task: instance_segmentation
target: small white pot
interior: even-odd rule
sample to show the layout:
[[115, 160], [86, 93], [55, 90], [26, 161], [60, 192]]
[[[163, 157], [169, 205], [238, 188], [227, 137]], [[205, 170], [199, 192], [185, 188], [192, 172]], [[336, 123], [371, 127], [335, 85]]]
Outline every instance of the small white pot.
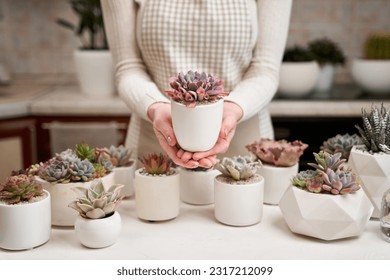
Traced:
[[[77, 211], [67, 206], [72, 202], [77, 199], [77, 194], [71, 189], [77, 186], [87, 188], [91, 186], [92, 181], [87, 182], [83, 182], [67, 183], [63, 184], [57, 183], [53, 184], [42, 179], [36, 176], [36, 181], [40, 183], [44, 189], [48, 191], [51, 195], [51, 215], [52, 225], [57, 226], [74, 226], [75, 221], [78, 215]], [[114, 174], [113, 172], [101, 178], [103, 184], [107, 189], [114, 184]]]
[[278, 205], [280, 200], [282, 196], [289, 186], [291, 178], [298, 173], [299, 164], [298, 163], [290, 167], [278, 167], [270, 165], [264, 164], [260, 169], [258, 173], [264, 177], [264, 203], [274, 205]]
[[100, 219], [88, 219], [84, 218], [79, 215], [75, 222], [75, 231], [78, 238], [81, 244], [89, 248], [102, 248], [110, 246], [114, 244], [117, 240], [121, 232], [122, 225], [121, 222], [121, 218], [118, 212], [114, 212], [114, 214], [108, 217]]
[[135, 170], [135, 165], [137, 165], [133, 162], [131, 166], [115, 167], [113, 170], [114, 174], [114, 178], [115, 184], [121, 184], [125, 186], [123, 187], [121, 191], [121, 195], [123, 195], [127, 198], [133, 196], [134, 194], [134, 189], [133, 185]]
[[212, 148], [216, 142], [221, 129], [223, 112], [223, 101], [222, 99], [214, 103], [203, 105], [198, 105], [193, 108], [189, 108], [180, 103], [172, 101], [171, 104], [172, 122], [175, 135], [180, 146], [185, 150], [193, 152], [200, 151], [206, 151]]
[[168, 220], [178, 217], [180, 210], [180, 181], [179, 172], [176, 170], [174, 174], [167, 176], [150, 176], [140, 173], [142, 168], [136, 170], [134, 184], [135, 192], [136, 212], [139, 219], [150, 221], [161, 221]]
[[96, 98], [104, 98], [113, 96], [115, 92], [114, 75], [114, 68], [111, 54], [109, 50], [82, 50], [78, 49], [74, 51], [75, 68], [82, 92], [87, 95]]
[[46, 197], [41, 200], [31, 203], [10, 205], [0, 204], [0, 247], [9, 250], [22, 250], [31, 249], [45, 243], [50, 239], [51, 233], [51, 228], [50, 193], [45, 190], [44, 191]]
[[320, 70], [318, 79], [315, 88], [316, 91], [325, 92], [329, 91], [332, 89], [334, 81], [335, 69], [334, 65], [328, 63], [321, 66], [320, 65]]
[[381, 205], [383, 193], [390, 187], [390, 154], [378, 153], [372, 154], [366, 151], [365, 145], [357, 145], [352, 148], [348, 161], [349, 165], [360, 178], [362, 182], [362, 187], [371, 201], [374, 207], [372, 218], [379, 218], [380, 216]]
[[325, 240], [333, 240], [356, 236], [359, 236], [364, 230], [373, 210], [373, 206], [363, 190], [361, 189], [354, 193], [343, 195], [321, 194], [309, 192], [290, 185], [280, 201], [279, 206], [286, 222], [292, 232]]
[[209, 169], [205, 171], [195, 171], [188, 169], [180, 168], [180, 196], [182, 201], [189, 204], [200, 205], [205, 205], [214, 203], [214, 178], [221, 173], [219, 170], [213, 169]]
[[382, 94], [390, 93], [390, 60], [378, 60], [358, 59], [354, 59], [352, 62], [351, 71], [352, 77], [356, 84], [363, 89], [367, 93], [383, 95]]
[[314, 89], [318, 79], [320, 70], [319, 65], [316, 61], [312, 61], [308, 62], [284, 62], [281, 64], [279, 84], [278, 90], [278, 94], [285, 97], [289, 97], [293, 98], [305, 96], [309, 93]]
[[221, 181], [222, 175], [218, 175], [215, 179], [214, 212], [215, 218], [220, 222], [227, 225], [236, 226], [248, 226], [256, 224], [262, 220], [263, 208], [264, 178], [258, 174], [258, 180], [252, 183], [244, 184], [232, 184]]

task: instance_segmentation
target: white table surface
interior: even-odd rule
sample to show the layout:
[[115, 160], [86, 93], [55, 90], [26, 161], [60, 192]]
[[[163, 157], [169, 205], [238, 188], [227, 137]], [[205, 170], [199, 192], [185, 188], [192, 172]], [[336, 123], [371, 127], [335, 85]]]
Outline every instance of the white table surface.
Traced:
[[263, 218], [260, 224], [247, 227], [233, 227], [222, 224], [215, 220], [213, 212], [213, 205], [197, 206], [182, 203], [180, 215], [175, 219], [163, 222], [147, 222], [139, 220], [136, 216], [134, 199], [130, 198], [123, 201], [119, 208], [122, 219], [123, 228], [119, 239], [114, 245], [101, 249], [89, 249], [83, 246], [78, 242], [73, 228], [53, 227], [51, 239], [45, 245], [26, 251], [10, 251], [0, 250], [0, 259], [7, 260], [29, 259], [46, 260], [77, 260], [81, 259], [92, 260], [203, 260], [248, 260], [252, 259], [277, 260], [334, 260], [338, 259], [353, 260], [390, 260], [390, 243], [385, 242], [380, 236], [379, 221], [375, 219], [369, 221], [363, 233], [358, 237], [332, 241], [324, 241], [292, 233], [285, 222], [278, 206], [264, 205], [263, 212]]

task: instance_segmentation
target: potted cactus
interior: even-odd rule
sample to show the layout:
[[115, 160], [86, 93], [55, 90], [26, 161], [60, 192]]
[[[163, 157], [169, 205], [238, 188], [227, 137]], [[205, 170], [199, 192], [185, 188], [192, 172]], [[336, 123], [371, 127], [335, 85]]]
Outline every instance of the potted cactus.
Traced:
[[131, 158], [132, 153], [130, 149], [127, 148], [122, 145], [116, 146], [112, 145], [108, 148], [106, 147], [102, 149], [97, 148], [96, 150], [98, 162], [104, 163], [106, 161], [111, 163], [113, 167], [112, 170], [114, 174], [114, 180], [116, 184], [123, 184], [125, 188], [122, 188], [121, 194], [127, 198], [134, 195], [134, 190], [133, 183], [135, 171], [135, 162]]
[[360, 137], [356, 134], [351, 135], [347, 133], [342, 135], [338, 134], [325, 140], [320, 148], [322, 150], [331, 154], [340, 153], [341, 153], [341, 158], [348, 160], [349, 158], [350, 153], [353, 147], [354, 146], [363, 144]]
[[360, 178], [362, 182], [362, 186], [374, 206], [373, 218], [379, 218], [381, 206], [382, 195], [390, 187], [390, 109], [381, 104], [381, 107], [373, 105], [370, 112], [362, 108], [362, 121], [363, 127], [355, 125], [361, 137], [363, 144], [354, 146], [351, 151], [348, 162], [353, 169]]
[[324, 37], [310, 41], [308, 44], [308, 49], [313, 55], [315, 59], [320, 65], [320, 72], [318, 80], [315, 87], [315, 90], [323, 92], [329, 91], [333, 86], [335, 70], [335, 66], [340, 65], [345, 65], [346, 58], [343, 52], [337, 43], [328, 38]]
[[246, 146], [247, 149], [263, 163], [262, 168], [259, 169], [259, 174], [263, 176], [265, 180], [264, 187], [264, 203], [274, 205], [278, 205], [280, 199], [288, 187], [291, 177], [298, 173], [299, 165], [299, 159], [303, 154], [308, 145], [298, 140], [291, 142], [284, 139], [280, 140], [275, 140], [264, 138], [260, 139], [260, 140]]
[[221, 129], [223, 110], [223, 97], [229, 95], [223, 89], [223, 82], [211, 74], [190, 70], [186, 73], [180, 72], [177, 76], [172, 78], [170, 83], [171, 89], [165, 91], [167, 95], [171, 100], [172, 123], [175, 135], [181, 148], [188, 151], [196, 152], [210, 150], [215, 144]]
[[250, 226], [258, 223], [262, 221], [263, 206], [264, 178], [257, 173], [261, 165], [260, 161], [251, 156], [237, 156], [233, 157], [224, 157], [221, 161], [216, 164], [215, 168], [222, 173], [214, 178], [214, 214], [216, 219], [223, 224], [234, 226]]
[[148, 221], [161, 221], [174, 219], [179, 215], [180, 209], [180, 187], [179, 172], [172, 167], [172, 162], [167, 155], [160, 153], [152, 153], [144, 156], [141, 160], [143, 166], [135, 171], [135, 176], [134, 183], [135, 193], [136, 211], [138, 218]]
[[99, 163], [96, 157], [96, 150], [87, 144], [76, 144], [75, 149], [68, 149], [58, 154], [41, 165], [36, 171], [36, 179], [51, 195], [52, 225], [59, 226], [73, 226], [77, 216], [76, 213], [67, 207], [70, 202], [76, 199], [75, 193], [71, 189], [77, 186], [87, 188], [90, 186], [92, 181], [102, 179], [104, 186], [111, 186], [114, 182], [114, 175], [111, 171], [113, 167], [111, 163], [107, 161]]
[[118, 184], [113, 185], [106, 190], [101, 180], [95, 180], [88, 188], [82, 187], [73, 187], [72, 190], [77, 194], [77, 199], [71, 202], [68, 207], [77, 211], [78, 215], [74, 225], [76, 234], [81, 244], [90, 248], [103, 248], [113, 245], [117, 240], [121, 231], [121, 219], [120, 214], [116, 211], [123, 198], [121, 195], [121, 189], [125, 186]]
[[352, 77], [356, 84], [365, 92], [369, 94], [377, 94], [382, 95], [390, 93], [390, 31], [383, 31], [381, 32], [373, 32], [368, 35], [363, 44], [363, 52], [362, 57], [353, 59], [351, 69]]
[[45, 243], [49, 240], [51, 235], [50, 200], [50, 193], [43, 189], [41, 185], [35, 180], [34, 176], [23, 174], [16, 175], [7, 177], [4, 182], [0, 183], [0, 248], [11, 250], [22, 250], [31, 249]]
[[373, 207], [365, 192], [361, 189], [358, 177], [349, 167], [344, 164], [346, 160], [341, 158], [341, 153], [332, 154], [322, 151], [318, 153], [314, 153], [316, 163], [309, 163], [308, 165], [315, 168], [299, 172], [297, 175], [291, 178], [291, 184], [282, 197], [279, 204], [281, 210], [284, 218], [288, 226], [292, 232], [325, 240], [333, 240], [351, 237], [360, 235], [363, 231], [373, 211]]

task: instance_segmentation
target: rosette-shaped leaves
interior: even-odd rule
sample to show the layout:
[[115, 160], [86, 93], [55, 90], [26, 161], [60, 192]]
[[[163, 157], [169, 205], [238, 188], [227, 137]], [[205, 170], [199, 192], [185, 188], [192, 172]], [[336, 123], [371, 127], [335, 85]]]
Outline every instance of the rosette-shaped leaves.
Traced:
[[85, 182], [89, 181], [94, 178], [95, 172], [94, 168], [92, 163], [87, 159], [81, 160], [79, 159], [69, 165], [69, 170], [71, 174], [71, 181], [76, 182], [80, 181]]
[[7, 177], [4, 183], [0, 183], [0, 199], [8, 204], [14, 204], [18, 203], [22, 201], [28, 201], [34, 197], [43, 195], [42, 186], [37, 182], [35, 180], [34, 176], [21, 174], [20, 175], [12, 176]]
[[260, 161], [249, 156], [236, 156], [230, 158], [226, 157], [216, 164], [215, 168], [225, 175], [232, 178], [237, 181], [242, 180], [246, 180], [252, 177], [256, 174], [258, 170], [261, 166], [261, 162]]
[[318, 152], [320, 153], [313, 153], [316, 161], [316, 163], [308, 163], [308, 165], [313, 167], [318, 170], [325, 171], [328, 169], [335, 171], [339, 168], [339, 166], [345, 162], [346, 162], [346, 159], [341, 159], [341, 153], [338, 153], [332, 154], [322, 151]]
[[357, 178], [355, 174], [350, 170], [345, 170], [341, 168], [334, 171], [329, 168], [325, 172], [321, 171], [324, 184], [323, 184], [322, 188], [327, 191], [333, 194], [344, 194], [351, 193], [356, 191], [361, 188], [357, 182]]
[[339, 134], [335, 136], [330, 138], [323, 142], [323, 146], [320, 149], [331, 154], [340, 153], [341, 153], [341, 158], [345, 159], [349, 159], [350, 152], [353, 146], [363, 144], [363, 143], [360, 137], [356, 134], [351, 135], [347, 133], [343, 135]]
[[161, 153], [160, 154], [154, 153], [152, 153], [145, 156], [141, 159], [142, 164], [143, 162], [144, 171], [148, 174], [153, 175], [157, 175], [170, 174], [170, 173], [172, 166], [172, 162], [168, 156]]

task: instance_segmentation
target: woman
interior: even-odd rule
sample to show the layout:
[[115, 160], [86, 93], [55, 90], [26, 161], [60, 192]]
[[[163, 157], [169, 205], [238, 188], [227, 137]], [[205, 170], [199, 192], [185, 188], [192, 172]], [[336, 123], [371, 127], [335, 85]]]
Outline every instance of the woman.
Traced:
[[[189, 168], [194, 168], [198, 166], [211, 167], [217, 162], [216, 156], [222, 154], [230, 156], [247, 153], [244, 146], [262, 137], [273, 138], [273, 129], [267, 106], [277, 90], [279, 70], [288, 32], [292, 0], [117, 0], [101, 0], [102, 4], [106, 30], [110, 48], [115, 62], [117, 86], [120, 96], [131, 110], [132, 116], [125, 145], [134, 150], [134, 155], [138, 157], [145, 153], [164, 150], [176, 164]], [[186, 72], [190, 70], [212, 73], [224, 82], [225, 91], [230, 92], [229, 96], [225, 98], [223, 121], [218, 141], [212, 149], [206, 152], [187, 152], [178, 147], [172, 127], [169, 99], [165, 96], [164, 91], [169, 88], [170, 78], [180, 72]]]

